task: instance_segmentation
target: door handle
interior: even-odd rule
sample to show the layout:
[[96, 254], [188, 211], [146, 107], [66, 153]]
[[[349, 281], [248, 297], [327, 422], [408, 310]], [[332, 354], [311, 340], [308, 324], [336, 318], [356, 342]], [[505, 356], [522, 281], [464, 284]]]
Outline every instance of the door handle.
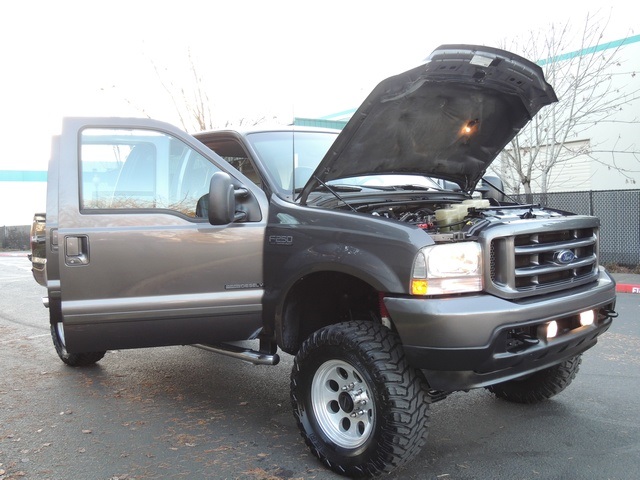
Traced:
[[65, 249], [65, 263], [70, 266], [85, 265], [89, 263], [89, 258], [88, 251], [89, 241], [87, 236], [83, 235], [79, 236], [66, 236], [64, 245]]

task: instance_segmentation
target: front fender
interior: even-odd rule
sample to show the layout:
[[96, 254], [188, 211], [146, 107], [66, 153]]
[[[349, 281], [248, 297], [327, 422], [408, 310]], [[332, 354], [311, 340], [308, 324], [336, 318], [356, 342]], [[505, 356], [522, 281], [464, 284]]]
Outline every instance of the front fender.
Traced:
[[[293, 353], [301, 341], [316, 329], [341, 317], [332, 314], [328, 317], [326, 308], [331, 309], [343, 304], [348, 299], [376, 299], [376, 292], [394, 290], [402, 287], [402, 282], [395, 272], [379, 258], [369, 252], [348, 245], [336, 243], [325, 243], [292, 255], [280, 266], [281, 270], [290, 273], [284, 281], [268, 284], [271, 288], [265, 288], [265, 303], [270, 305], [271, 310], [268, 314], [273, 323], [267, 330], [271, 328], [279, 346], [289, 353]], [[375, 308], [376, 300], [368, 307]]]
[[407, 294], [412, 265], [416, 254], [420, 248], [433, 242], [429, 235], [414, 226], [369, 215], [339, 210], [329, 210], [282, 203], [272, 200], [269, 222], [265, 237], [264, 273], [265, 283], [264, 312], [265, 329], [273, 334], [274, 324], [282, 314], [282, 309], [290, 289], [301, 279], [315, 272], [338, 272], [359, 279], [378, 291], [389, 292], [400, 295]]

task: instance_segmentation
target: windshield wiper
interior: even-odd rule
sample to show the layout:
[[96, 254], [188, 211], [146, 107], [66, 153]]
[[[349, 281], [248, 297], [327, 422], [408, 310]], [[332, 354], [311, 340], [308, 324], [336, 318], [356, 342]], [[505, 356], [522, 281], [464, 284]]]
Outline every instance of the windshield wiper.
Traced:
[[421, 185], [411, 184], [406, 184], [404, 185], [395, 185], [394, 184], [393, 189], [398, 190], [419, 190], [424, 191], [431, 190], [434, 188], [432, 187], [425, 186]]
[[347, 202], [339, 195], [338, 191], [345, 192], [358, 192], [362, 190], [360, 187], [358, 187], [347, 185], [328, 185], [317, 177], [315, 175], [313, 178], [320, 184], [312, 191], [324, 190], [328, 191], [340, 201], [349, 208], [353, 211], [357, 213], [357, 210], [351, 205]]
[[351, 192], [358, 192], [362, 191], [362, 188], [358, 186], [340, 184], [336, 185], [320, 184], [313, 191], [328, 191]]
[[[347, 185], [331, 185], [321, 184], [313, 189], [314, 192], [321, 191], [329, 191], [334, 190], [332, 191], [347, 192], [358, 192], [362, 191], [362, 187]], [[295, 193], [299, 193], [303, 191], [303, 187], [295, 188]]]
[[415, 190], [424, 191], [431, 190], [434, 188], [420, 185], [407, 184], [405, 185], [363, 185], [362, 188], [364, 189], [368, 189], [386, 191], [400, 191], [398, 190], [404, 191]]

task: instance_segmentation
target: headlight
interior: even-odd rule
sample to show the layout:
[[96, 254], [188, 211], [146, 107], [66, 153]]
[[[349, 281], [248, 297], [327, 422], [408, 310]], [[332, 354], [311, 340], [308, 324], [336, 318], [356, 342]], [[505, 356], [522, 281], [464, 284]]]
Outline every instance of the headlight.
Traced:
[[436, 245], [422, 248], [414, 260], [410, 290], [413, 295], [435, 295], [478, 291], [482, 290], [482, 271], [481, 248], [479, 244], [474, 242], [463, 242], [459, 243]]

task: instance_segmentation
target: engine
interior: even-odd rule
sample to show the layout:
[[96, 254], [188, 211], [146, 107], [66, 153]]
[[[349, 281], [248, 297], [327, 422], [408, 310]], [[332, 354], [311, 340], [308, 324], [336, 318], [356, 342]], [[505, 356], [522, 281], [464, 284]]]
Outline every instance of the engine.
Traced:
[[501, 205], [491, 205], [488, 200], [479, 200], [469, 199], [461, 202], [451, 203], [408, 203], [388, 205], [364, 205], [357, 209], [360, 212], [412, 224], [430, 233], [443, 233], [469, 230], [475, 226], [481, 221], [488, 222], [509, 222], [536, 218], [541, 219], [562, 217], [567, 213], [541, 207], [537, 205], [505, 204]]

